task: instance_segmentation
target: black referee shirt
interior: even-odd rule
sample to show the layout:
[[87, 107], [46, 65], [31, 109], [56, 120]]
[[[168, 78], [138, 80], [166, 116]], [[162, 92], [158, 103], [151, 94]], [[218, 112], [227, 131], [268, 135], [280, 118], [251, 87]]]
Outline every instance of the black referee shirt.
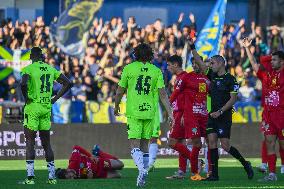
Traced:
[[233, 93], [238, 93], [239, 87], [239, 85], [236, 80], [234, 76], [233, 76], [229, 73], [228, 73], [223, 74], [225, 75], [219, 76], [210, 69], [209, 68], [206, 75], [211, 82], [210, 86], [209, 93], [211, 97], [211, 111], [213, 112], [217, 111], [223, 107], [230, 99], [230, 94]]

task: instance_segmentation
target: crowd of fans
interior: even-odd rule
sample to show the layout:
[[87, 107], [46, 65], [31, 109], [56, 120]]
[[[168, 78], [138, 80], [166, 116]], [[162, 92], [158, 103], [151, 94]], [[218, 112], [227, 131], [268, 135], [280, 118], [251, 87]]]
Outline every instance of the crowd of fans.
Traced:
[[[18, 49], [28, 49], [34, 46], [39, 46], [45, 50], [46, 54], [46, 62], [61, 71], [73, 81], [74, 87], [63, 97], [66, 99], [101, 102], [103, 101], [112, 102], [116, 88], [116, 84], [119, 80], [123, 66], [131, 62], [131, 49], [141, 42], [146, 42], [152, 45], [155, 52], [153, 63], [162, 70], [166, 86], [170, 94], [175, 77], [168, 72], [166, 61], [167, 57], [173, 54], [181, 55], [186, 63], [188, 53], [184, 43], [189, 36], [195, 40], [201, 28], [196, 28], [196, 20], [193, 14], [185, 15], [182, 12], [176, 22], [166, 27], [161, 20], [157, 19], [154, 23], [141, 27], [136, 22], [134, 17], [130, 17], [127, 23], [123, 23], [122, 18], [116, 17], [112, 18], [109, 22], [105, 21], [101, 18], [95, 18], [89, 31], [89, 38], [84, 58], [79, 58], [68, 56], [55, 46], [50, 38], [50, 28], [46, 26], [42, 17], [38, 17], [35, 21], [31, 22], [27, 21], [21, 22], [17, 21], [13, 24], [12, 20], [3, 20], [0, 27], [0, 45], [13, 50]], [[244, 49], [241, 44], [241, 39], [248, 35], [253, 40], [253, 44], [250, 49], [258, 60], [261, 55], [265, 55], [277, 49], [283, 49], [283, 39], [280, 34], [281, 30], [278, 26], [274, 26], [267, 28], [262, 28], [253, 22], [247, 24], [243, 18], [237, 24], [225, 24], [221, 44], [220, 54], [226, 57], [228, 64], [228, 69], [232, 74], [236, 76], [238, 81], [241, 85], [239, 96], [239, 101], [246, 101], [259, 100], [261, 95], [261, 83], [257, 79], [251, 68], [249, 61]], [[0, 81], [0, 100], [4, 100], [21, 101], [22, 100], [15, 76], [10, 76], [7, 80]], [[55, 84], [54, 91], [58, 90], [59, 86]]]

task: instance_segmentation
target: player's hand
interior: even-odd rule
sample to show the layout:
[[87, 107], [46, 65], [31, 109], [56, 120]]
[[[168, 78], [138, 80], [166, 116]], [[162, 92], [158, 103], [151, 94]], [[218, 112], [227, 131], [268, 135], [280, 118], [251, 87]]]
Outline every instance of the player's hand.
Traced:
[[252, 40], [246, 37], [246, 39], [245, 37], [242, 41], [243, 47], [248, 48], [251, 44]]
[[120, 113], [120, 107], [119, 106], [115, 106], [114, 111], [114, 115], [116, 116], [120, 116], [119, 111]]
[[215, 112], [211, 113], [210, 115], [211, 117], [216, 119], [217, 118], [222, 114], [218, 111]]

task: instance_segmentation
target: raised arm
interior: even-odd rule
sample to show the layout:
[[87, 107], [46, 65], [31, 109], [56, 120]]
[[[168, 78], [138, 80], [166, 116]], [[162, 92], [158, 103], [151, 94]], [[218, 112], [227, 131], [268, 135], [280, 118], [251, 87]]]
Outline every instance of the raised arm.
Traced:
[[190, 48], [192, 52], [192, 54], [201, 71], [202, 73], [206, 73], [208, 68], [208, 67], [204, 61], [202, 59], [198, 53], [195, 48], [194, 42], [190, 39], [191, 40], [188, 40]]
[[250, 51], [249, 47], [250, 47], [252, 40], [247, 38], [245, 38], [242, 40], [243, 46], [245, 49], [249, 59], [250, 63], [252, 66], [253, 70], [257, 73], [259, 69], [259, 66], [256, 61], [255, 58]]

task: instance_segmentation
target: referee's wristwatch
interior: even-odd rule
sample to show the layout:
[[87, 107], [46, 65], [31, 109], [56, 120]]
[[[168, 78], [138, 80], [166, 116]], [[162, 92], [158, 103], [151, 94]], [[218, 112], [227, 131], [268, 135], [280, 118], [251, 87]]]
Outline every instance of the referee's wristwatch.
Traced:
[[222, 109], [219, 109], [218, 111], [220, 114], [221, 116], [223, 113]]

